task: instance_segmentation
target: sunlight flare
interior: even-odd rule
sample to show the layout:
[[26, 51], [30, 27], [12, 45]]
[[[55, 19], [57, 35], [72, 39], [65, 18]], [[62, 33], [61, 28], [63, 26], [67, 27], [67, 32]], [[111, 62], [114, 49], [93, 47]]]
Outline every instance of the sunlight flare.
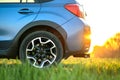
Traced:
[[119, 0], [78, 0], [80, 4], [81, 3], [83, 4], [87, 14], [87, 17], [86, 18], [91, 27], [92, 32], [91, 39], [92, 37], [92, 42], [90, 51], [92, 51], [93, 47], [96, 45], [102, 45], [111, 37], [117, 33], [120, 32], [120, 23], [119, 25], [120, 21], [119, 23], [120, 15], [119, 16], [120, 12], [120, 8], [119, 10], [120, 5], [119, 4]]

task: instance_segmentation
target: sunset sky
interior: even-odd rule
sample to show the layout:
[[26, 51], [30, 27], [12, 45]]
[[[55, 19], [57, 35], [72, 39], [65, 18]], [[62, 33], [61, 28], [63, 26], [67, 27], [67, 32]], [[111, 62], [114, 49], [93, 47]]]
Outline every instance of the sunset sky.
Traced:
[[109, 38], [115, 34], [115, 33], [120, 32], [120, 4], [119, 0], [76, 0], [83, 4], [85, 9], [87, 13], [87, 20], [91, 27], [92, 31], [92, 45], [101, 45]]

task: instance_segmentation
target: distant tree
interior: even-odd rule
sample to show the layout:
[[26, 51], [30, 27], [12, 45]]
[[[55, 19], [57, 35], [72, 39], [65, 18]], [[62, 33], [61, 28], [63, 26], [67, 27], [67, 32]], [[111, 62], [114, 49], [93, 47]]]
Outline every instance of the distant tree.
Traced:
[[114, 50], [120, 50], [120, 33], [118, 33], [116, 34], [105, 42], [104, 46], [107, 48]]
[[109, 58], [118, 58], [119, 57], [120, 59], [120, 33], [115, 34], [113, 37], [112, 37], [107, 40], [103, 46], [98, 46], [94, 47], [93, 53], [94, 55], [94, 57]]

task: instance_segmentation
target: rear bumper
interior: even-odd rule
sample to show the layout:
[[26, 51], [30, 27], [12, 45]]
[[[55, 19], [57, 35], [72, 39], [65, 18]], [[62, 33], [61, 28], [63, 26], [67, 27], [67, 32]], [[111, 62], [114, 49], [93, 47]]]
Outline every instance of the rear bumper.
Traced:
[[67, 43], [68, 50], [67, 53], [65, 55], [69, 56], [72, 55], [76, 54], [80, 53], [78, 54], [83, 54], [89, 51], [90, 46], [91, 42], [91, 38], [90, 37], [91, 33], [90, 26], [88, 24], [87, 25], [85, 21], [80, 18], [74, 17], [76, 18], [71, 19], [70, 21], [65, 24], [64, 23], [64, 28], [67, 33], [67, 41], [66, 39]]

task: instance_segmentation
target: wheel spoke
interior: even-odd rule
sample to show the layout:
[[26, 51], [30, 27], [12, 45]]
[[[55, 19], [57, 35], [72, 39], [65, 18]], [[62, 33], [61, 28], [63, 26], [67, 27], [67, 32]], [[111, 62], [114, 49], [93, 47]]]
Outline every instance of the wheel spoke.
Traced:
[[39, 39], [39, 41], [42, 45], [42, 41], [40, 36]]
[[36, 60], [34, 57], [31, 57], [27, 56], [27, 59], [31, 59], [34, 60], [33, 67], [35, 65], [37, 61]]
[[55, 44], [54, 46], [50, 48], [50, 51], [51, 53], [54, 57], [53, 62], [56, 58], [56, 55], [54, 54], [52, 50], [56, 47]]
[[35, 45], [34, 44], [34, 40], [31, 41], [32, 45], [32, 48], [30, 49], [27, 48], [26, 51], [33, 51]]
[[[55, 43], [51, 40], [45, 37], [38, 37], [34, 39], [30, 42], [30, 45], [29, 43], [26, 50], [26, 54], [28, 55], [26, 55], [28, 60], [30, 61], [32, 65], [38, 68], [42, 68], [50, 65], [55, 61], [56, 57], [56, 51], [53, 50], [57, 48], [56, 47]], [[27, 54], [28, 52], [33, 53], [31, 52], [35, 53], [33, 55], [31, 54]], [[31, 49], [29, 49], [30, 46]], [[40, 51], [37, 51], [38, 50]], [[45, 56], [42, 56], [43, 55]]]
[[49, 39], [45, 42], [42, 42], [41, 38], [40, 36], [39, 40], [42, 45], [46, 44], [50, 42], [52, 41]]
[[48, 62], [51, 64], [52, 64], [52, 62], [48, 60], [44, 60], [40, 65], [40, 68], [43, 68], [45, 63]]

